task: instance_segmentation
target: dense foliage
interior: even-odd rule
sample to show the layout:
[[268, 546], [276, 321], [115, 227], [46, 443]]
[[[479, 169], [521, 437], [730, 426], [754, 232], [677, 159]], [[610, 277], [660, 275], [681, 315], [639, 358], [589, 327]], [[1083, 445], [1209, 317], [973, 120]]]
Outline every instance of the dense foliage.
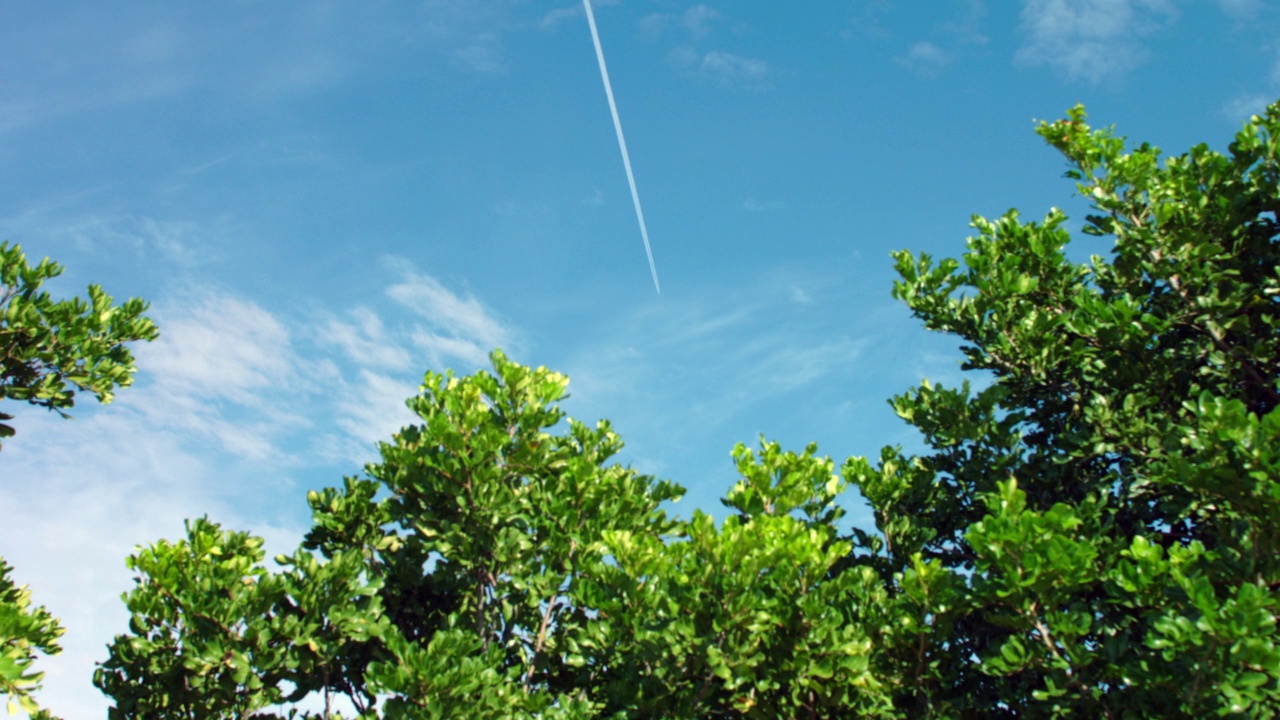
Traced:
[[[19, 245], [0, 244], [0, 400], [18, 400], [61, 413], [73, 406], [76, 389], [93, 392], [100, 402], [110, 402], [115, 388], [130, 385], [135, 368], [127, 342], [155, 339], [157, 331], [152, 321], [142, 315], [148, 305], [134, 298], [114, 307], [112, 298], [95, 285], [88, 287], [88, 301], [78, 298], [54, 302], [41, 288], [44, 282], [61, 274], [63, 267], [46, 259], [31, 267]], [[33, 715], [40, 712], [31, 694], [39, 688], [43, 673], [32, 670], [37, 653], [54, 654], [60, 650], [56, 642], [64, 630], [43, 607], [30, 607], [30, 591], [10, 578], [12, 568], [0, 557], [0, 692], [6, 696], [11, 713], [20, 708]], [[0, 422], [0, 439], [14, 436], [15, 430], [11, 425]], [[0, 421], [10, 421], [14, 416], [0, 411]]]
[[920, 630], [877, 640], [888, 677], [899, 681], [894, 703], [944, 714], [1129, 717], [1274, 716], [1280, 706], [1280, 651], [1276, 643], [1276, 589], [1280, 582], [1280, 419], [1277, 380], [1280, 375], [1280, 190], [1279, 103], [1238, 134], [1226, 157], [1201, 146], [1162, 162], [1156, 149], [1144, 145], [1125, 154], [1123, 139], [1086, 126], [1081, 108], [1038, 132], [1069, 159], [1080, 193], [1094, 205], [1084, 233], [1114, 239], [1112, 257], [1078, 264], [1066, 258], [1065, 217], [1055, 210], [1040, 223], [1022, 223], [1014, 212], [994, 221], [979, 219], [963, 263], [899, 253], [896, 292], [929, 327], [963, 337], [967, 368], [988, 372], [994, 381], [981, 391], [924, 386], [893, 401], [898, 413], [922, 431], [932, 453], [910, 459], [887, 451], [877, 469], [855, 460], [847, 470], [876, 510], [880, 537], [861, 536], [862, 564], [876, 568]]
[[[981, 388], [923, 385], [891, 401], [900, 416], [921, 431], [929, 452], [913, 457], [888, 447], [876, 463], [853, 457], [839, 471], [812, 447], [796, 454], [769, 443], [733, 451], [740, 479], [723, 500], [733, 513], [719, 525], [701, 511], [681, 522], [662, 511], [682, 490], [610, 462], [621, 444], [605, 422], [592, 427], [565, 418], [559, 407], [568, 379], [493, 355], [494, 370], [462, 378], [431, 373], [410, 405], [420, 420], [397, 433], [365, 475], [308, 496], [316, 523], [298, 552], [267, 570], [259, 540], [198, 519], [181, 542], [160, 542], [130, 558], [138, 586], [125, 597], [134, 619], [95, 676], [120, 718], [271, 716], [310, 696], [328, 713], [341, 696], [364, 717], [413, 718], [1275, 717], [1280, 704], [1276, 590], [1280, 583], [1280, 336], [1279, 103], [1249, 123], [1224, 156], [1201, 146], [1171, 159], [1087, 125], [1081, 109], [1037, 131], [1066, 156], [1080, 192], [1093, 206], [1084, 233], [1114, 241], [1109, 258], [1071, 261], [1064, 215], [1055, 209], [1042, 222], [981, 218], [960, 261], [898, 253], [895, 292], [929, 328], [962, 337], [967, 369], [980, 371]], [[876, 526], [841, 534], [841, 503], [856, 490], [871, 504]]]

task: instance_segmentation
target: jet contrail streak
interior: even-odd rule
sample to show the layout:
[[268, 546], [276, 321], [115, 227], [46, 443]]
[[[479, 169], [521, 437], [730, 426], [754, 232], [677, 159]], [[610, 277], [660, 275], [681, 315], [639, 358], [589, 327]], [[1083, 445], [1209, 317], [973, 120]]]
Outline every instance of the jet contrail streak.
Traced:
[[590, 0], [583, 0], [584, 5], [593, 40], [597, 58], [621, 153], [644, 245], [656, 290], [660, 295], [661, 291], [647, 230], [623, 132], [612, 89], [591, 5]]

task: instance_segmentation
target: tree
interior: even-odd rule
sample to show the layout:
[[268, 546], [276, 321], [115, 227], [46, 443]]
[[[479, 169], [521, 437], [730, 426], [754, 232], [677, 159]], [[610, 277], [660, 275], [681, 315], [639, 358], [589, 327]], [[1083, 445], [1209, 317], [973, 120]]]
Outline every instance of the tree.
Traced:
[[371, 709], [381, 697], [384, 717], [510, 717], [581, 713], [591, 702], [583, 692], [604, 669], [573, 660], [602, 643], [601, 624], [581, 597], [590, 576], [605, 569], [606, 532], [662, 537], [674, 526], [658, 507], [681, 494], [678, 488], [607, 462], [621, 444], [605, 422], [592, 427], [565, 418], [558, 406], [568, 379], [550, 371], [519, 366], [494, 353], [495, 371], [464, 378], [428, 373], [420, 395], [409, 402], [422, 424], [405, 428], [381, 447], [382, 463], [369, 466], [366, 478], [348, 478], [343, 488], [309, 493], [316, 525], [295, 557], [278, 559], [287, 571], [268, 575], [261, 568], [260, 542], [198, 521], [185, 542], [156, 545], [130, 560], [141, 577], [126, 601], [135, 614], [131, 635], [118, 637], [95, 682], [117, 702], [112, 717], [223, 717], [299, 700], [310, 692], [344, 696], [360, 710]]
[[[95, 677], [115, 702], [112, 718], [266, 716], [313, 693], [348, 698], [362, 717], [766, 718], [921, 717], [1276, 717], [1280, 702], [1276, 588], [1280, 588], [1280, 256], [1280, 108], [1279, 102], [1247, 125], [1224, 156], [1201, 146], [1172, 159], [1087, 125], [1081, 108], [1037, 131], [1066, 156], [1080, 192], [1094, 206], [1084, 233], [1115, 239], [1110, 259], [1070, 260], [1065, 215], [1054, 209], [1042, 222], [979, 218], [961, 261], [898, 253], [895, 292], [929, 328], [962, 337], [966, 369], [980, 372], [979, 388], [923, 385], [892, 400], [899, 415], [921, 431], [928, 453], [914, 457], [886, 447], [877, 463], [851, 457], [840, 470], [811, 446], [796, 454], [769, 442], [733, 451], [740, 478], [723, 499], [732, 514], [718, 524], [702, 511], [681, 522], [662, 511], [682, 490], [609, 462], [622, 445], [608, 425], [567, 421], [559, 407], [568, 379], [493, 355], [494, 370], [464, 378], [428, 373], [420, 395], [408, 401], [420, 422], [397, 433], [365, 475], [308, 496], [315, 524], [298, 552], [266, 570], [259, 540], [197, 520], [181, 542], [156, 544], [131, 558], [138, 586], [125, 597], [134, 618]], [[851, 488], [868, 500], [877, 526], [842, 533], [838, 524]]]
[[985, 388], [942, 389], [926, 384], [892, 401], [899, 414], [922, 432], [931, 453], [912, 458], [888, 448], [877, 467], [852, 460], [845, 472], [874, 506], [879, 534], [860, 533], [855, 563], [876, 568], [896, 596], [894, 609], [917, 624], [885, 623], [877, 643], [886, 675], [900, 680], [894, 704], [928, 715], [1131, 717], [1274, 717], [1280, 707], [1280, 650], [1276, 642], [1276, 591], [1280, 584], [1280, 394], [1280, 225], [1280, 102], [1239, 132], [1225, 157], [1202, 145], [1160, 162], [1159, 151], [1145, 144], [1125, 153], [1123, 138], [1087, 127], [1081, 107], [1037, 132], [1066, 156], [1079, 191], [1094, 206], [1083, 232], [1115, 239], [1110, 259], [1068, 260], [1064, 214], [1054, 209], [1041, 223], [1023, 223], [1013, 211], [995, 221], [978, 218], [962, 262], [898, 253], [895, 292], [929, 328], [962, 337], [966, 369], [986, 373]]
[[[156, 338], [157, 331], [152, 321], [142, 315], [148, 305], [134, 298], [117, 307], [98, 285], [88, 287], [88, 302], [78, 298], [56, 302], [40, 289], [42, 283], [61, 274], [63, 267], [46, 259], [31, 268], [19, 246], [0, 242], [0, 399], [23, 401], [61, 413], [73, 406], [76, 389], [93, 392], [100, 402], [110, 402], [115, 388], [130, 385], [135, 363], [125, 343]], [[56, 641], [64, 630], [43, 607], [30, 608], [30, 591], [9, 578], [12, 568], [0, 557], [0, 690], [9, 700], [10, 709], [20, 707], [34, 716], [40, 713], [31, 693], [39, 689], [43, 673], [30, 670], [38, 652], [53, 654], [59, 651]], [[14, 436], [13, 426], [0, 422], [0, 439]], [[0, 421], [13, 420], [13, 416], [0, 411]]]
[[[154, 340], [159, 334], [153, 322], [144, 316], [148, 304], [135, 298], [113, 307], [113, 299], [97, 285], [88, 286], [88, 301], [80, 298], [56, 301], [40, 289], [43, 283], [62, 274], [62, 266], [46, 258], [32, 268], [19, 246], [4, 242], [0, 244], [0, 398], [22, 401], [60, 413], [73, 406], [76, 390], [92, 392], [101, 403], [111, 402], [116, 387], [130, 386], [135, 367], [127, 342]], [[15, 428], [0, 422], [0, 438], [12, 437]], [[0, 412], [0, 420], [11, 420], [14, 416]]]

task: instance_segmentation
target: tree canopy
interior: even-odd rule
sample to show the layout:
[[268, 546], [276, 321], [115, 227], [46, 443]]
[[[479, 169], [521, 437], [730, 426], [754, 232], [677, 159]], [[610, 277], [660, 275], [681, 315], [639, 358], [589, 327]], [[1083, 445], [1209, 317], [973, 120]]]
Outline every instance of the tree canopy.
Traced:
[[895, 700], [937, 714], [1123, 717], [1273, 717], [1280, 706], [1280, 653], [1276, 645], [1276, 589], [1280, 583], [1280, 446], [1277, 384], [1280, 368], [1280, 271], [1277, 216], [1280, 211], [1280, 103], [1249, 123], [1223, 156], [1202, 145], [1165, 160], [1148, 144], [1125, 152], [1123, 138], [1087, 126], [1082, 108], [1038, 132], [1065, 155], [1080, 193], [1093, 205], [1084, 234], [1114, 239], [1111, 255], [1076, 264], [1067, 258], [1066, 217], [1054, 209], [1039, 223], [1023, 223], [1014, 211], [994, 221], [978, 218], [961, 262], [898, 253], [895, 292], [927, 326], [964, 339], [965, 368], [985, 372], [991, 381], [981, 389], [922, 386], [892, 401], [899, 414], [922, 431], [931, 453], [916, 458], [888, 449], [877, 466], [854, 460], [846, 470], [875, 508], [879, 536], [860, 532], [861, 563], [878, 570], [918, 629], [877, 643], [891, 661], [889, 676], [903, 678]]
[[[46, 258], [34, 266], [29, 265], [20, 246], [0, 242], [0, 400], [16, 400], [61, 413], [73, 406], [76, 390], [93, 393], [101, 403], [111, 402], [115, 388], [130, 386], [136, 367], [127, 343], [154, 340], [159, 334], [154, 322], [143, 315], [148, 306], [142, 299], [129, 299], [117, 307], [99, 285], [88, 286], [88, 299], [53, 300], [42, 288], [43, 283], [62, 274], [64, 267]], [[15, 431], [11, 425], [0, 423], [0, 438], [12, 437]], [[13, 416], [0, 411], [0, 420], [11, 420]]]
[[[363, 717], [414, 718], [1275, 717], [1280, 706], [1280, 650], [1277, 646], [1280, 522], [1280, 261], [1280, 107], [1248, 122], [1224, 155], [1201, 145], [1173, 158], [1088, 125], [1080, 107], [1037, 131], [1066, 157], [1079, 193], [1092, 205], [1083, 233], [1112, 241], [1108, 255], [1072, 261], [1065, 214], [1055, 209], [1038, 222], [980, 218], [959, 260], [897, 252], [895, 293], [929, 329], [957, 335], [974, 382], [950, 389], [926, 382], [890, 401], [900, 417], [920, 431], [927, 451], [916, 456], [886, 447], [877, 461], [852, 457], [839, 468], [811, 446], [797, 454], [770, 442], [732, 452], [740, 478], [723, 499], [729, 516], [719, 523], [702, 511], [683, 521], [665, 512], [682, 489], [612, 462], [622, 444], [607, 424], [570, 421], [560, 408], [568, 378], [493, 354], [493, 369], [465, 377], [430, 372], [410, 406], [419, 419], [386, 442], [364, 475], [307, 495], [315, 523], [298, 551], [266, 567], [261, 540], [202, 519], [188, 523], [187, 538], [143, 548], [129, 560], [137, 585], [125, 598], [133, 618], [94, 678], [114, 702], [112, 718], [277, 716], [311, 696], [329, 713], [342, 697]], [[838, 521], [858, 493], [870, 505], [876, 526], [842, 531]]]

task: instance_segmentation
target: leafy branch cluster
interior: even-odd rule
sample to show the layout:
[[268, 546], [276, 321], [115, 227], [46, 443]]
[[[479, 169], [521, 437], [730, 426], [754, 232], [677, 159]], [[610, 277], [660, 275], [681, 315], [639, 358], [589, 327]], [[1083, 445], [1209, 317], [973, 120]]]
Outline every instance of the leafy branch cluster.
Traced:
[[[11, 399], [62, 413], [73, 405], [76, 390], [92, 392], [101, 403], [111, 402], [116, 387], [130, 386], [135, 367], [127, 342], [155, 340], [159, 333], [153, 322], [143, 315], [148, 305], [140, 299], [130, 299], [119, 306], [97, 285], [88, 286], [88, 299], [54, 301], [41, 287], [44, 282], [62, 274], [62, 266], [47, 259], [31, 267], [19, 246], [0, 241], [0, 400]], [[0, 422], [0, 438], [13, 437], [13, 426]], [[13, 420], [13, 416], [0, 411], [0, 420]]]

